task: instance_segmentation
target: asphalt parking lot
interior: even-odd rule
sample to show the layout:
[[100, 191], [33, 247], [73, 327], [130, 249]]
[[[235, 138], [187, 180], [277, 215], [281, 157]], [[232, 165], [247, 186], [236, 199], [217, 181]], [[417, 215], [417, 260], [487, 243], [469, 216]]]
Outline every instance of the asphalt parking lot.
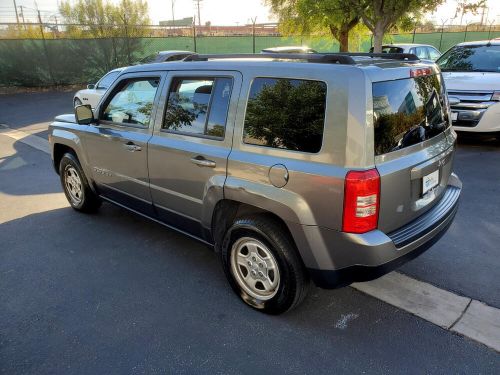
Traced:
[[[227, 286], [216, 255], [202, 244], [106, 203], [97, 215], [82, 215], [69, 208], [47, 154], [0, 134], [0, 317], [0, 372], [6, 373], [255, 373], [295, 372], [300, 373], [498, 373], [500, 356], [494, 351], [350, 288], [328, 291], [314, 288], [303, 305], [284, 316], [272, 317], [255, 312], [240, 303]], [[465, 184], [458, 216], [448, 232], [433, 248], [402, 268], [401, 272], [444, 289], [500, 308], [500, 256], [500, 214], [495, 208], [500, 207], [500, 145], [492, 141], [467, 139], [460, 142], [455, 161], [455, 170]], [[71, 92], [0, 95], [0, 123], [46, 138], [46, 125], [56, 114], [71, 112]]]

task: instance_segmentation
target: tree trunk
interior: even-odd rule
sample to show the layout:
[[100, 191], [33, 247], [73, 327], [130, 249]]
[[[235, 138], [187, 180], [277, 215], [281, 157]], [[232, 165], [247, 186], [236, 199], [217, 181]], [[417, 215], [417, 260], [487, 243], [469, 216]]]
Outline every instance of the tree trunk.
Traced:
[[349, 50], [349, 30], [345, 29], [342, 29], [339, 31], [338, 38], [340, 46], [339, 48], [339, 52], [348, 52]]
[[381, 53], [382, 51], [382, 46], [385, 29], [381, 24], [377, 23], [375, 26], [373, 33], [373, 41], [374, 53]]

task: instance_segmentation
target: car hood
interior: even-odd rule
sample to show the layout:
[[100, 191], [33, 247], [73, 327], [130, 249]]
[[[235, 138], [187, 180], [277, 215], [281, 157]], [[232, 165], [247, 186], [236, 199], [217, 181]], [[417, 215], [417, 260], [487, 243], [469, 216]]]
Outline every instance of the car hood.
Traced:
[[71, 123], [76, 123], [75, 115], [73, 114], [64, 114], [56, 116], [54, 120], [58, 122]]
[[97, 92], [96, 91], [95, 89], [81, 89], [83, 90], [79, 90], [75, 95], [87, 95], [93, 93]]
[[500, 73], [492, 72], [442, 72], [443, 78], [444, 78], [447, 90], [460, 90], [469, 91], [482, 90], [491, 91], [500, 90]]

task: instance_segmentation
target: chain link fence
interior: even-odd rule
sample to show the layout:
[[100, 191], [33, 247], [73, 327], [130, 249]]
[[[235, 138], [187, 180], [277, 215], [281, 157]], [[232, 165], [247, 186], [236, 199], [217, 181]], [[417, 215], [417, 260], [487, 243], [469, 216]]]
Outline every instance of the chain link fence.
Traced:
[[[268, 47], [291, 45], [306, 45], [321, 52], [331, 52], [338, 51], [338, 44], [330, 36], [312, 37], [282, 37], [274, 35], [263, 35], [250, 27], [250, 35], [231, 35], [219, 36], [204, 32], [197, 33], [193, 29], [173, 30], [175, 36], [150, 36], [136, 37], [137, 33], [127, 32], [127, 36], [92, 38], [55, 38], [46, 33], [42, 33], [42, 38], [8, 39], [0, 39], [0, 86], [25, 86], [29, 87], [80, 84], [94, 82], [105, 73], [114, 68], [134, 64], [146, 56], [165, 50], [184, 50], [202, 53], [248, 53], [257, 52]], [[389, 43], [417, 43], [430, 44], [443, 51], [460, 42], [495, 38], [500, 36], [500, 27], [491, 26], [478, 30], [446, 31], [442, 29], [436, 32], [413, 32], [401, 34], [388, 34], [385, 41]], [[352, 50], [368, 51], [372, 41], [369, 35], [352, 38]], [[164, 30], [164, 34], [169, 34], [172, 30]]]

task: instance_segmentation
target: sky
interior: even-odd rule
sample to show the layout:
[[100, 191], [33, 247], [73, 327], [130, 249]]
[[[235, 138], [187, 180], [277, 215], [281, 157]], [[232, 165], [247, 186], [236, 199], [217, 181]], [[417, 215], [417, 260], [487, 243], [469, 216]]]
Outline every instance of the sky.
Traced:
[[[257, 23], [270, 22], [276, 21], [265, 4], [264, 0], [201, 0], [201, 22], [211, 21], [212, 25], [240, 25], [250, 23], [250, 18], [257, 17]], [[35, 15], [35, 0], [0, 0], [0, 22], [15, 22], [14, 1], [20, 6], [29, 7], [25, 12], [27, 18]], [[447, 0], [434, 14], [430, 14], [425, 17], [438, 23], [455, 24], [460, 23], [460, 16], [453, 18], [458, 0]], [[150, 17], [154, 25], [161, 20], [168, 20], [172, 19], [171, 0], [147, 0], [150, 11]], [[193, 16], [196, 12], [194, 2], [190, 0], [174, 0], [174, 10], [176, 19]], [[37, 0], [38, 7], [42, 12], [42, 16], [45, 22], [51, 16], [57, 15], [58, 5], [58, 0]], [[487, 22], [493, 22], [500, 25], [500, 0], [487, 0], [488, 7]], [[481, 20], [481, 15], [466, 14], [463, 19], [463, 24]], [[120, 0], [109, 0], [117, 3]]]

